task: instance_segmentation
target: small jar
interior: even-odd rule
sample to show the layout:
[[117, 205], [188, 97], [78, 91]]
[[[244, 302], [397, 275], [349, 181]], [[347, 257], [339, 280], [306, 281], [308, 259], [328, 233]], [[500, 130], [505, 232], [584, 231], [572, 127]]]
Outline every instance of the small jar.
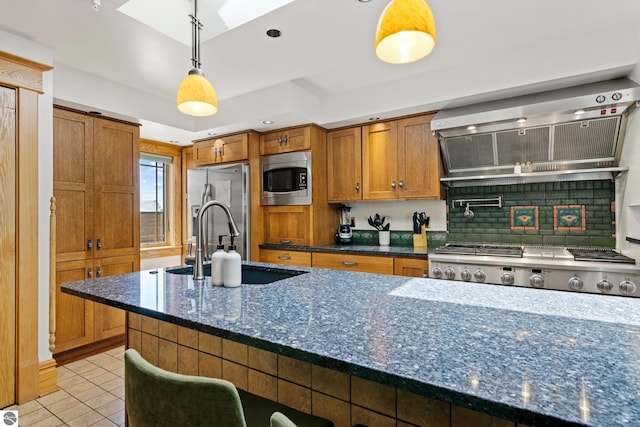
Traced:
[[515, 162], [514, 168], [514, 172], [515, 174], [519, 174], [522, 173], [522, 167], [520, 162]]
[[523, 167], [523, 172], [524, 172], [528, 173], [533, 172], [533, 168], [532, 163], [531, 161], [527, 161]]

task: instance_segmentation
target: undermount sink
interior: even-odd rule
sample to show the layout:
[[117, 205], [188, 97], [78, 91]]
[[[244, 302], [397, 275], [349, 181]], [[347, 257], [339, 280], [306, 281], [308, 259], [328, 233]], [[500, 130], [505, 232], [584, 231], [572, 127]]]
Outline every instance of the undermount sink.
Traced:
[[[266, 284], [307, 273], [306, 271], [268, 267], [242, 264], [242, 276], [241, 284]], [[193, 275], [193, 268], [192, 264], [187, 266], [167, 269], [165, 271], [170, 274]], [[204, 276], [211, 276], [211, 263], [204, 264]]]

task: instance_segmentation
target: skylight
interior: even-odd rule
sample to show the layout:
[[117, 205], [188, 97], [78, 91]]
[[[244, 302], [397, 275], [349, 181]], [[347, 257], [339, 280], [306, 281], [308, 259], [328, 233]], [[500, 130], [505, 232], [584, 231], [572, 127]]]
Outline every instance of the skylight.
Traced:
[[[189, 0], [129, 0], [118, 8], [120, 12], [188, 46], [191, 46], [191, 26], [187, 15], [193, 14], [193, 1]], [[198, 16], [204, 25], [201, 34], [201, 41], [203, 42], [231, 29], [255, 19], [289, 3], [294, 0], [208, 0], [198, 2]]]

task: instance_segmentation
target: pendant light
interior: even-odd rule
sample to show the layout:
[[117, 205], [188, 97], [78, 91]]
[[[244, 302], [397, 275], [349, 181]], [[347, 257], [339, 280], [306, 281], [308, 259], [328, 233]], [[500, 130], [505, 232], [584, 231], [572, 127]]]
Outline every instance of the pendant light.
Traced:
[[218, 110], [218, 106], [217, 97], [214, 89], [210, 82], [205, 78], [201, 69], [200, 54], [200, 31], [203, 26], [197, 16], [197, 0], [194, 0], [194, 14], [190, 15], [192, 26], [192, 68], [180, 84], [177, 94], [177, 107], [182, 113], [194, 116], [207, 116], [215, 114]]
[[381, 15], [377, 27], [375, 43], [375, 51], [378, 58], [385, 62], [396, 64], [404, 64], [416, 61], [428, 55], [435, 48], [436, 38], [436, 31], [434, 18], [431, 9], [424, 0], [391, 0]]

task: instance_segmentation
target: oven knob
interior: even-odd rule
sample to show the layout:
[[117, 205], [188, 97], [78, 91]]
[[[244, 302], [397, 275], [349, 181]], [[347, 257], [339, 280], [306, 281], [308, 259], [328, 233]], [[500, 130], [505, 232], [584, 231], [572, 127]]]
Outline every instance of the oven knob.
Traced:
[[576, 291], [580, 290], [583, 286], [583, 281], [579, 278], [574, 276], [569, 279], [568, 284], [569, 288], [572, 290]]
[[604, 279], [600, 281], [599, 281], [596, 286], [599, 291], [603, 293], [606, 293], [612, 290], [613, 286], [612, 283]]
[[460, 273], [462, 280], [466, 281], [470, 281], [471, 279], [471, 272], [467, 269], [465, 269]]
[[486, 278], [486, 274], [481, 270], [478, 270], [474, 273], [474, 277], [477, 282], [484, 282]]
[[623, 294], [628, 295], [636, 293], [637, 289], [637, 287], [635, 283], [634, 283], [630, 281], [626, 280], [619, 284], [620, 292]]
[[503, 273], [501, 276], [501, 280], [503, 284], [508, 285], [513, 285], [515, 281], [515, 278], [513, 273], [506, 272], [508, 273]]
[[544, 277], [540, 274], [532, 274], [529, 279], [531, 286], [538, 288], [540, 288], [544, 287]]
[[439, 267], [434, 267], [432, 270], [432, 277], [437, 279], [441, 278], [443, 273], [441, 268]]
[[455, 271], [451, 268], [447, 268], [444, 273], [447, 280], [453, 280], [455, 277]]

